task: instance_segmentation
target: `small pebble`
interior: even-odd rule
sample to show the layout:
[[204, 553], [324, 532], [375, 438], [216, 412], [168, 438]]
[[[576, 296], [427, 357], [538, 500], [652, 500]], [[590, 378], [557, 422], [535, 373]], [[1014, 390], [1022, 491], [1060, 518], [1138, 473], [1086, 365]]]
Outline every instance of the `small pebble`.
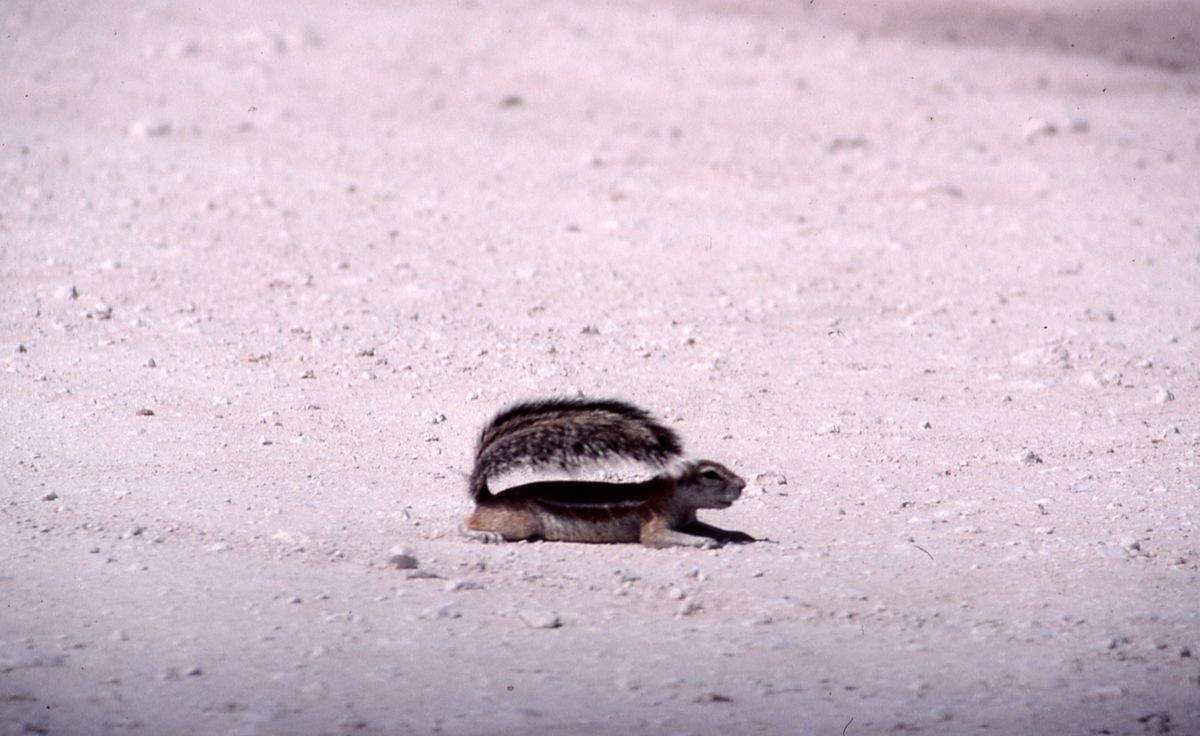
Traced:
[[1121, 373], [1114, 371], [1107, 371], [1102, 373], [1098, 373], [1089, 370], [1080, 375], [1080, 382], [1085, 385], [1097, 388], [1108, 386], [1121, 386], [1123, 377]]
[[477, 590], [483, 588], [482, 584], [474, 581], [466, 580], [450, 580], [445, 583], [443, 587], [443, 592], [449, 593], [467, 590]]
[[561, 627], [562, 623], [558, 614], [552, 611], [543, 609], [523, 609], [517, 613], [522, 621], [531, 628], [550, 629]]
[[142, 535], [145, 530], [143, 526], [135, 525], [126, 530], [120, 537], [122, 539], [131, 539]]
[[1127, 534], [1118, 537], [1117, 541], [1123, 549], [1130, 553], [1135, 553], [1141, 550], [1141, 543], [1135, 536]]
[[1126, 645], [1130, 644], [1131, 640], [1126, 636], [1122, 634], [1114, 634], [1105, 638], [1102, 642], [1102, 648], [1106, 650], [1114, 650]]
[[155, 416], [155, 412], [151, 409], [147, 408], [140, 408], [134, 413], [138, 416]]
[[161, 120], [145, 119], [133, 123], [129, 127], [128, 132], [130, 136], [137, 137], [161, 137], [171, 134], [173, 127], [169, 121]]
[[157, 364], [154, 358], [149, 358], [144, 362], [144, 367], [153, 368], [157, 366]]
[[388, 554], [388, 564], [398, 569], [412, 570], [418, 568], [418, 561], [415, 555], [407, 548], [401, 547], [397, 547], [390, 550]]
[[62, 300], [73, 300], [78, 298], [79, 293], [75, 285], [72, 284], [59, 287], [54, 293], [55, 298]]
[[834, 423], [830, 423], [819, 426], [814, 432], [818, 435], [829, 435], [840, 434], [841, 430], [840, 426]]
[[1037, 454], [1031, 450], [1025, 449], [1018, 455], [1018, 463], [1022, 465], [1030, 466], [1043, 463], [1043, 459]]
[[446, 421], [446, 416], [439, 412], [434, 411], [432, 412], [428, 412], [425, 416], [425, 420], [427, 424], [436, 425]]
[[41, 500], [44, 501], [53, 501], [59, 498], [58, 493], [51, 491], [43, 496]]
[[444, 604], [427, 609], [420, 614], [420, 618], [430, 620], [457, 619], [462, 617], [462, 613], [450, 603]]
[[1089, 692], [1089, 695], [1095, 698], [1102, 699], [1113, 697], [1118, 697], [1124, 694], [1124, 690], [1120, 686], [1114, 685], [1105, 685], [1092, 688]]
[[1046, 120], [1034, 118], [1028, 121], [1025, 126], [1022, 133], [1027, 142], [1031, 142], [1039, 137], [1047, 137], [1056, 135], [1058, 131], [1057, 127], [1052, 123]]
[[773, 470], [758, 473], [754, 478], [755, 482], [760, 485], [774, 484], [775, 485], [787, 485], [787, 478], [783, 473]]
[[1154, 391], [1153, 400], [1155, 404], [1164, 404], [1174, 400], [1175, 398], [1172, 392], [1167, 388], [1160, 386], [1155, 386]]

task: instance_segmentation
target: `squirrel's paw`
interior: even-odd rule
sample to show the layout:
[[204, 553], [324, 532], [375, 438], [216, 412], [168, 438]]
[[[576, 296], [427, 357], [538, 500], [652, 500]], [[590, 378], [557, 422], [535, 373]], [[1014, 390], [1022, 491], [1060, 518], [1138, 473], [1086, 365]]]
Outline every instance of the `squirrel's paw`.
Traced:
[[501, 533], [493, 531], [485, 531], [469, 529], [464, 526], [459, 529], [462, 535], [485, 544], [500, 544], [506, 541]]
[[730, 531], [720, 540], [727, 543], [739, 544], [752, 543], [758, 541], [756, 538], [746, 533], [738, 531]]

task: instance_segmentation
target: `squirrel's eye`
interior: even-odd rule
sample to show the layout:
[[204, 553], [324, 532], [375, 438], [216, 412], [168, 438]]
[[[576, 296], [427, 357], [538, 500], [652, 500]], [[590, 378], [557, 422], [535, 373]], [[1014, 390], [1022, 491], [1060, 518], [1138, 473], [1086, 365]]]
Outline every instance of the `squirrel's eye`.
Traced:
[[715, 470], [711, 469], [707, 469], [701, 472], [701, 477], [712, 480], [721, 480], [721, 475]]

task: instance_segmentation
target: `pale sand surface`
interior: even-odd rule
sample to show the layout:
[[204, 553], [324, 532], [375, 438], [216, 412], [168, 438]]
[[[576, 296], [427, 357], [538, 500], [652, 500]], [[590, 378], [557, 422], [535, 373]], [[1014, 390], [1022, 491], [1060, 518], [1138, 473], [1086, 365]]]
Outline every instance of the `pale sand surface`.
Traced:
[[[230, 2], [3, 3], [0, 20], [0, 734], [1085, 734], [1200, 733], [1200, 62], [1197, 2], [966, 3]], [[473, 438], [488, 416], [513, 398], [581, 392], [636, 400], [681, 432], [690, 452], [729, 464], [752, 483], [741, 502], [703, 518], [771, 541], [710, 551], [557, 544], [482, 545], [460, 538]], [[429, 578], [387, 564], [395, 546], [407, 547]]]

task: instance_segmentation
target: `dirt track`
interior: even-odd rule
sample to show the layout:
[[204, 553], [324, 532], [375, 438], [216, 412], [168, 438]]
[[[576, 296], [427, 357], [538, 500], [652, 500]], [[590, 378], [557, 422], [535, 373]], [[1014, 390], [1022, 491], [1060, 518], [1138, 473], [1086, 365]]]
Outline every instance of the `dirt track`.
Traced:
[[[1200, 86], [1196, 3], [1070, 3], [1046, 14], [1024, 0], [978, 5], [958, 16], [936, 1], [870, 5], [560, 3], [214, 3], [8, 3], [0, 13], [0, 452], [0, 733], [97, 734], [501, 734], [1200, 734], [1200, 400]], [[513, 398], [581, 392], [634, 399], [680, 430], [692, 454], [724, 461], [752, 483], [743, 501], [705, 518], [770, 540], [708, 552], [558, 544], [477, 545], [458, 536], [474, 434], [491, 413]], [[416, 555], [420, 575], [388, 565], [395, 546]]]

